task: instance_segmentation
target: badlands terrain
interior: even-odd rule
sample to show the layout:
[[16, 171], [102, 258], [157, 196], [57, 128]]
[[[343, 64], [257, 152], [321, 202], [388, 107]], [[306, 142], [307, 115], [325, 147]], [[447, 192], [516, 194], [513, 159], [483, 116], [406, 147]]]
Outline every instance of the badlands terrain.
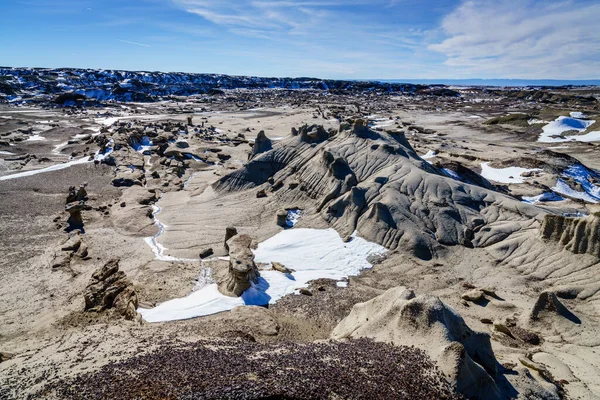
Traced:
[[587, 87], [539, 88], [486, 88], [106, 71], [1, 69], [0, 91], [0, 399], [100, 399], [388, 399], [600, 399], [600, 131], [600, 89]]

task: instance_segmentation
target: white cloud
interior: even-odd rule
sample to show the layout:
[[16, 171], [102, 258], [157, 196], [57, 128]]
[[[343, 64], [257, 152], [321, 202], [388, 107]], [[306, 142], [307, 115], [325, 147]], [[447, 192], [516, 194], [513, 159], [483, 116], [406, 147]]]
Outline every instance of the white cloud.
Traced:
[[597, 78], [600, 70], [600, 35], [598, 31], [598, 19], [600, 15], [600, 4], [575, 2], [571, 1], [556, 3], [537, 1], [487, 1], [466, 1], [443, 19], [442, 28], [446, 35], [446, 39], [439, 43], [429, 45], [428, 49], [441, 53], [447, 57], [445, 64], [462, 77], [487, 77], [581, 79]]
[[150, 47], [152, 46], [145, 44], [131, 41], [119, 39], [117, 41], [124, 43], [133, 45], [143, 47]]

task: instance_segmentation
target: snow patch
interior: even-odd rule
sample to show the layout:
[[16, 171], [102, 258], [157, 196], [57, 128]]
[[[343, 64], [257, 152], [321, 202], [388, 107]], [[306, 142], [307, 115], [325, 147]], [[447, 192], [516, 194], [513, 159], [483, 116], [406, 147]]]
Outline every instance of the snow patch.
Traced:
[[296, 271], [287, 275], [277, 271], [262, 271], [258, 283], [253, 285], [238, 298], [225, 296], [219, 292], [216, 283], [207, 284], [186, 297], [167, 301], [152, 309], [138, 309], [144, 319], [149, 322], [159, 322], [193, 318], [229, 310], [235, 307], [245, 305], [265, 305], [274, 303], [283, 297], [293, 293], [299, 288], [306, 287], [309, 281], [321, 278], [340, 280], [359, 273], [363, 269], [372, 267], [366, 258], [373, 254], [382, 254], [387, 251], [384, 247], [367, 241], [353, 234], [351, 242], [345, 243], [334, 229], [292, 229], [283, 231], [259, 244], [255, 252], [255, 262], [269, 264], [273, 261], [277, 261]]
[[489, 180], [502, 183], [512, 183], [517, 184], [524, 183], [526, 178], [521, 176], [523, 173], [541, 171], [539, 168], [529, 169], [519, 167], [495, 168], [489, 166], [489, 162], [481, 163], [481, 170], [482, 168], [481, 176]]
[[523, 202], [531, 204], [535, 204], [539, 202], [543, 202], [560, 201], [564, 200], [564, 198], [553, 192], [545, 192], [541, 194], [536, 196], [523, 196], [522, 199]]
[[567, 131], [576, 131], [580, 133], [588, 129], [591, 125], [595, 123], [595, 120], [586, 120], [578, 118], [560, 116], [555, 120], [546, 125], [542, 129], [543, 131], [538, 138], [538, 142], [551, 143], [556, 143], [572, 141], [587, 142], [596, 141], [600, 141], [600, 132], [590, 132], [584, 135], [573, 135], [561, 137], [560, 135]]

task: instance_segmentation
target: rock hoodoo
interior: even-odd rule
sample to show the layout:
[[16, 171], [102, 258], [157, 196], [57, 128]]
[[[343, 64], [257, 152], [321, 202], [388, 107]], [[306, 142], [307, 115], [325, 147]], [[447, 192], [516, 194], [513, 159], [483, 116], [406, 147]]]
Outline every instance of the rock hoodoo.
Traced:
[[258, 134], [255, 140], [253, 145], [252, 150], [249, 156], [249, 160], [253, 159], [257, 155], [263, 153], [272, 149], [272, 141], [266, 136], [265, 132], [261, 130]]
[[138, 299], [132, 283], [123, 272], [119, 270], [119, 259], [112, 259], [94, 272], [84, 294], [85, 302], [85, 311], [90, 311], [101, 312], [105, 310], [111, 310], [124, 317], [129, 320], [133, 320], [137, 318]]
[[77, 190], [74, 186], [69, 187], [69, 192], [66, 200], [65, 211], [69, 213], [69, 217], [67, 221], [68, 225], [65, 231], [70, 232], [76, 230], [84, 231], [84, 224], [81, 212], [85, 210], [91, 210], [90, 206], [86, 204], [88, 199], [86, 189], [87, 183], [83, 183]]
[[242, 234], [234, 236], [226, 242], [229, 250], [230, 261], [227, 270], [216, 271], [217, 282], [220, 293], [230, 296], [241, 296], [245, 290], [251, 287], [251, 283], [258, 283], [259, 272], [254, 262], [254, 255], [250, 248], [252, 241], [250, 236]]

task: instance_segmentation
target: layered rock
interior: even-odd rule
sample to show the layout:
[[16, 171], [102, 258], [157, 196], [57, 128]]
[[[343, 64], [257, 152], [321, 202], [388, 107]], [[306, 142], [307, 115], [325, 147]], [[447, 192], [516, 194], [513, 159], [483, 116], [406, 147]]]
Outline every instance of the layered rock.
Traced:
[[576, 254], [590, 254], [600, 258], [600, 219], [596, 214], [585, 218], [577, 217], [568, 217], [561, 215], [547, 214], [544, 217], [540, 231], [542, 238], [551, 241], [556, 242], [568, 250]]
[[68, 225], [65, 231], [70, 232], [76, 230], [84, 231], [84, 221], [81, 212], [85, 210], [91, 210], [92, 208], [88, 205], [86, 203], [88, 199], [86, 189], [87, 183], [83, 183], [77, 191], [74, 186], [70, 187], [66, 200], [65, 211], [69, 213], [69, 216], [67, 220]]
[[242, 168], [220, 179], [213, 187], [218, 191], [237, 191], [257, 187], [261, 190], [272, 191], [287, 202], [302, 203], [312, 202], [314, 210], [343, 236], [350, 236], [356, 229], [361, 236], [391, 249], [402, 248], [421, 258], [431, 259], [441, 245], [450, 246], [484, 247], [498, 242], [541, 219], [545, 211], [486, 188], [456, 180], [419, 158], [402, 133], [372, 131], [362, 120], [356, 120], [352, 126], [337, 133], [325, 131], [322, 127], [304, 127], [293, 131], [291, 136], [275, 144], [272, 149], [255, 157]]
[[472, 331], [459, 314], [436, 297], [427, 295], [415, 296], [414, 292], [403, 287], [391, 288], [381, 295], [367, 302], [356, 304], [350, 313], [333, 331], [332, 338], [336, 339], [353, 338], [368, 338], [397, 345], [415, 346], [427, 352], [430, 357], [437, 362], [439, 367], [456, 390], [469, 398], [480, 399], [489, 399], [500, 398], [500, 393], [494, 379], [497, 373], [497, 362], [491, 347], [489, 334]]
[[137, 319], [138, 298], [132, 283], [123, 272], [119, 270], [119, 259], [112, 259], [94, 272], [84, 294], [85, 304], [85, 311], [90, 311], [101, 312], [107, 310], [113, 311], [129, 320]]
[[254, 255], [250, 248], [252, 241], [250, 236], [242, 234], [243, 235], [237, 235], [227, 241], [226, 243], [229, 249], [230, 262], [226, 271], [217, 271], [217, 282], [220, 293], [230, 296], [241, 296], [254, 283], [258, 282], [259, 273], [254, 261]]

